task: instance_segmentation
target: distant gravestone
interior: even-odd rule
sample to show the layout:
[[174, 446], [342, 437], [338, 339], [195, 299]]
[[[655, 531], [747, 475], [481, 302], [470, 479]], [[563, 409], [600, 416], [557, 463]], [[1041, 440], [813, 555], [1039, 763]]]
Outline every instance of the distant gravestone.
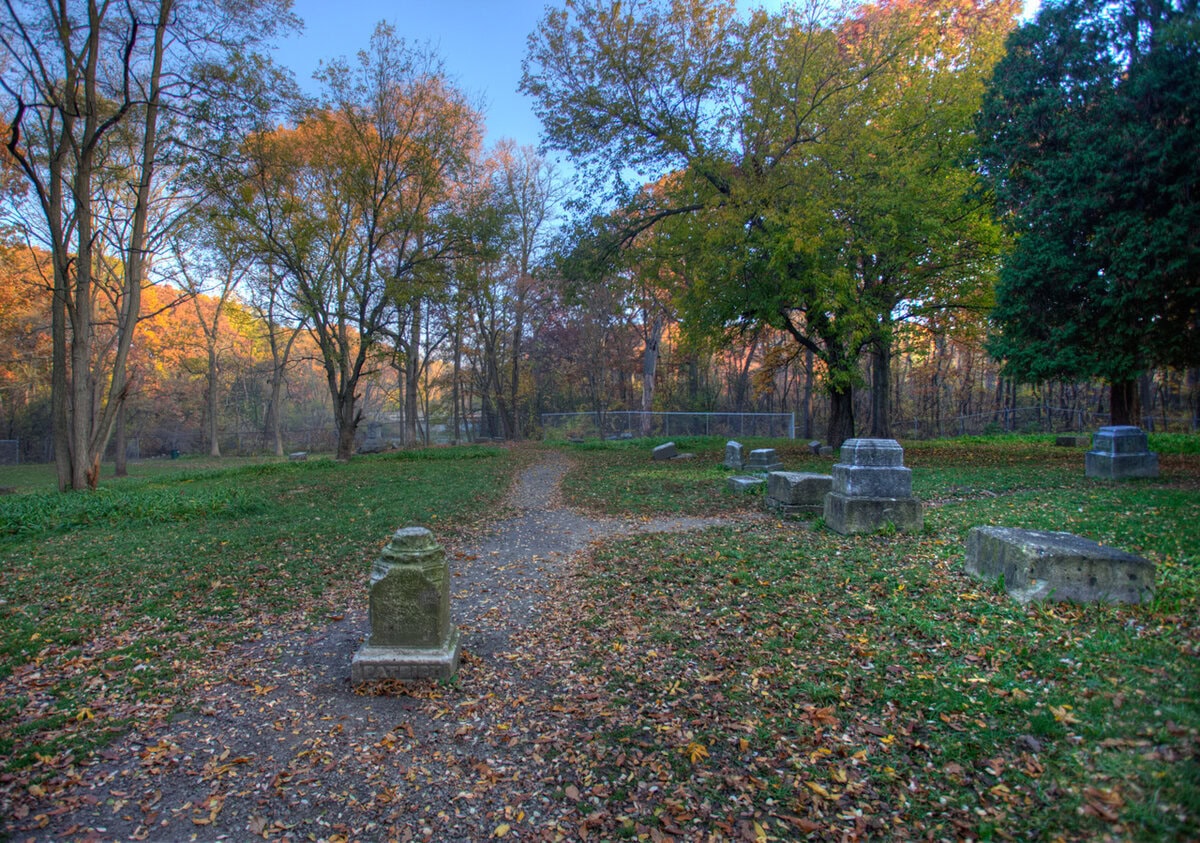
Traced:
[[783, 463], [778, 459], [775, 449], [765, 448], [767, 449], [755, 449], [750, 452], [749, 458], [745, 466], [746, 470], [758, 473], [767, 473], [783, 469]]
[[306, 461], [308, 457], [307, 452], [303, 451], [289, 453], [288, 457], [289, 461]]
[[369, 636], [351, 662], [352, 684], [381, 679], [449, 678], [456, 673], [459, 659], [459, 632], [450, 622], [449, 573], [443, 551], [429, 530], [422, 527], [407, 527], [396, 532], [373, 565], [369, 596]]
[[819, 450], [819, 456], [824, 457], [830, 457], [834, 456], [834, 447], [827, 445], [822, 445]]
[[676, 458], [678, 454], [677, 448], [674, 442], [668, 442], [658, 446], [653, 449], [652, 456], [653, 460], [667, 460]]
[[874, 532], [890, 524], [900, 531], [919, 531], [923, 523], [921, 504], [911, 493], [911, 471], [903, 466], [903, 448], [893, 439], [848, 439], [841, 448], [841, 461], [832, 467], [832, 491], [824, 499], [824, 518], [827, 525], [836, 532], [844, 534]]
[[832, 476], [820, 474], [776, 471], [769, 473], [767, 481], [768, 487], [765, 503], [768, 508], [784, 514], [793, 514], [808, 513], [819, 514], [823, 511], [824, 497], [832, 490]]
[[767, 481], [762, 477], [758, 476], [734, 476], [727, 479], [727, 488], [731, 491], [738, 494], [749, 494], [754, 492], [760, 487], [766, 484]]
[[1072, 448], [1088, 446], [1091, 442], [1090, 438], [1086, 435], [1068, 434], [1057, 436], [1055, 442], [1056, 447], [1065, 447]]
[[1112, 426], [1100, 428], [1093, 438], [1092, 449], [1085, 454], [1085, 472], [1087, 477], [1107, 479], [1152, 478], [1159, 476], [1158, 455], [1149, 451], [1147, 435], [1137, 426]]
[[822, 447], [822, 443], [818, 440], [813, 440], [808, 443], [809, 451], [814, 455], [819, 455]]
[[745, 461], [743, 444], [731, 440], [727, 442], [725, 450], [724, 467], [728, 469], [739, 470], [743, 470]]
[[1105, 602], [1138, 603], [1153, 599], [1155, 584], [1155, 565], [1147, 559], [1064, 532], [1052, 532], [988, 526], [973, 528], [967, 538], [965, 567], [968, 573], [986, 580], [1002, 579], [1008, 594], [1024, 605], [1032, 601], [1052, 600], [1082, 603]]

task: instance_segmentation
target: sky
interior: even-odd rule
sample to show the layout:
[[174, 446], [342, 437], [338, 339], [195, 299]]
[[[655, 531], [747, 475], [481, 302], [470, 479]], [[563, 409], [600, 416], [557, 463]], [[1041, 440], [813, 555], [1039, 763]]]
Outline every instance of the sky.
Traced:
[[[540, 127], [529, 101], [517, 91], [528, 35], [535, 29], [547, 5], [556, 5], [550, 0], [295, 0], [293, 10], [306, 24], [302, 33], [280, 41], [275, 51], [276, 61], [292, 69], [300, 85], [315, 92], [312, 76], [321, 61], [344, 56], [350, 58], [366, 47], [377, 23], [386, 19], [410, 43], [431, 46], [443, 60], [447, 73], [464, 93], [483, 104], [489, 146], [506, 137], [521, 145], [538, 146]], [[747, 0], [746, 7], [779, 8], [781, 0]], [[1036, 8], [1039, 0], [1026, 0], [1026, 15]]]

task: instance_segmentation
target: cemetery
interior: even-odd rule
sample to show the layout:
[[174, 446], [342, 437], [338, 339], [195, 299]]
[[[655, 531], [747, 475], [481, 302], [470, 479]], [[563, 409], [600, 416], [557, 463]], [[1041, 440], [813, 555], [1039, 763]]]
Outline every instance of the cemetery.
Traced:
[[[1065, 803], [1076, 838], [1134, 825], [1098, 793], [1118, 793], [1128, 806], [1155, 790], [1159, 830], [1194, 828], [1185, 770], [1200, 724], [1194, 697], [1196, 610], [1200, 603], [1200, 451], [1189, 437], [1153, 437], [1159, 476], [1121, 480], [1087, 477], [1083, 453], [1043, 436], [920, 443], [851, 439], [829, 457], [791, 440], [736, 442], [788, 470], [739, 474], [730, 440], [677, 438], [690, 460], [648, 458], [664, 442], [634, 439], [591, 445], [464, 446], [368, 455], [344, 464], [316, 455], [256, 466], [137, 478], [115, 485], [108, 509], [35, 506], [46, 494], [24, 488], [0, 500], [4, 672], [0, 744], [9, 832], [20, 838], [77, 826], [123, 837], [174, 839], [189, 829], [285, 838], [284, 825], [320, 839], [360, 836], [565, 839], [644, 833], [689, 840], [761, 827], [786, 840], [861, 828], [885, 835], [897, 820], [888, 805], [903, 791], [914, 826], [1060, 830]], [[886, 504], [873, 529], [850, 530], [826, 513], [832, 498], [919, 502], [920, 524], [903, 530]], [[778, 816], [751, 778], [788, 788], [788, 816]], [[761, 483], [755, 495], [728, 495], [723, 485], [739, 476]], [[1116, 762], [1125, 770], [1120, 784], [1096, 778]], [[967, 796], [1003, 784], [1006, 799]], [[427, 812], [430, 793], [447, 801]]]
[[272, 841], [768, 843], [772, 841], [1200, 841], [1200, 37], [1200, 7], [1192, 2], [585, 0], [473, 4], [167, 0], [8, 2], [0, 6], [0, 173], [0, 841]]

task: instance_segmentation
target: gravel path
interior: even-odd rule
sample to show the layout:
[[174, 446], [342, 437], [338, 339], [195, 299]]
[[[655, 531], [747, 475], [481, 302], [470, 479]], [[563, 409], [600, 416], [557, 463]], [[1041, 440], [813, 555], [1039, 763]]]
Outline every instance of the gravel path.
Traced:
[[514, 515], [494, 524], [475, 546], [450, 552], [452, 612], [462, 633], [463, 667], [453, 684], [385, 682], [356, 691], [349, 684], [349, 661], [367, 632], [365, 592], [346, 595], [346, 610], [314, 634], [268, 629], [236, 651], [219, 655], [207, 669], [214, 679], [191, 700], [191, 710], [164, 724], [144, 724], [76, 770], [71, 785], [2, 828], [15, 840], [435, 840], [481, 840], [505, 825], [508, 839], [563, 839], [557, 804], [548, 793], [563, 786], [561, 772], [553, 772], [540, 753], [586, 739], [568, 701], [542, 675], [547, 656], [526, 653], [513, 638], [533, 625], [554, 580], [564, 575], [570, 558], [594, 540], [622, 534], [699, 528], [726, 523], [718, 518], [611, 519], [580, 514], [562, 506], [557, 492], [570, 461], [554, 453], [522, 473], [508, 499]]

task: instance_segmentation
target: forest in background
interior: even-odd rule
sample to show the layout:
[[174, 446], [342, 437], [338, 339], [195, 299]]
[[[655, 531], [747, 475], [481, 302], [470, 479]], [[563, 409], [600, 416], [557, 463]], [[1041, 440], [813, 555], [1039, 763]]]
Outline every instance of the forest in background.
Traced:
[[0, 255], [0, 439], [17, 440], [21, 460], [55, 460], [62, 489], [95, 486], [100, 457], [156, 456], [329, 450], [347, 459], [368, 439], [400, 445], [540, 436], [545, 412], [794, 412], [797, 434], [836, 444], [853, 435], [926, 437], [970, 432], [1086, 429], [1110, 421], [1193, 431], [1200, 416], [1197, 298], [1196, 101], [1199, 32], [1196, 3], [1056, 2], [1019, 28], [1013, 0], [891, 0], [842, 8], [812, 1], [744, 15], [728, 0], [564, 0], [532, 33], [521, 86], [543, 122], [545, 148], [572, 161], [570, 185], [542, 153], [506, 141], [484, 148], [483, 115], [433, 54], [382, 23], [362, 53], [322, 65], [318, 96], [306, 97], [256, 50], [295, 24], [285, 0], [254, 0], [237, 21], [198, 0], [140, 0], [119, 6], [13, 4], [2, 14], [9, 121], [3, 164], [4, 247]]

